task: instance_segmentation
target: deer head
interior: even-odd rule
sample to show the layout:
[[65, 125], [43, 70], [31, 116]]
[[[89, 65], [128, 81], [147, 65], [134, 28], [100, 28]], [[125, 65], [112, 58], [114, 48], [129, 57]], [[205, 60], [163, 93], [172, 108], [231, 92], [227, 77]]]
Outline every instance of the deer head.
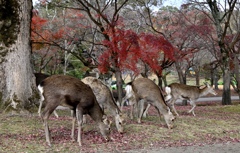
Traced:
[[212, 86], [210, 86], [207, 82], [203, 83], [207, 86], [201, 90], [203, 90], [203, 94], [201, 95], [208, 94], [209, 93], [213, 95], [217, 95], [217, 93]]
[[100, 132], [106, 141], [110, 141], [110, 136], [109, 138], [110, 133], [110, 129], [112, 122], [113, 121], [108, 120], [107, 116], [105, 115], [103, 115], [102, 122], [99, 122], [99, 126], [98, 124], [100, 131]]
[[122, 113], [117, 110], [116, 109], [115, 122], [116, 126], [119, 133], [123, 133], [124, 130], [122, 129], [124, 129], [123, 126], [126, 116], [126, 115]]
[[173, 127], [173, 123], [175, 119], [175, 118], [171, 111], [170, 110], [169, 106], [168, 109], [168, 113], [166, 114], [164, 114], [164, 118], [167, 125], [169, 129], [172, 129]]

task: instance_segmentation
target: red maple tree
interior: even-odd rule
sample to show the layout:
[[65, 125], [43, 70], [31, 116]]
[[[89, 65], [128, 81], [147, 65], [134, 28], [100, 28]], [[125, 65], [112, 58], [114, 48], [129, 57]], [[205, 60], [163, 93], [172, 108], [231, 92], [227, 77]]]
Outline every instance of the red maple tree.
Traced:
[[106, 47], [106, 49], [103, 54], [99, 58], [99, 70], [102, 72], [106, 72], [109, 70], [114, 70], [116, 66], [122, 70], [129, 69], [133, 71], [137, 74], [141, 71], [138, 67], [139, 60], [143, 62], [149, 66], [154, 73], [161, 74], [163, 67], [162, 63], [168, 59], [173, 60], [173, 54], [174, 48], [164, 37], [146, 33], [142, 33], [138, 34], [131, 30], [116, 29], [111, 31], [107, 33], [111, 38], [108, 40], [104, 40], [103, 43]]

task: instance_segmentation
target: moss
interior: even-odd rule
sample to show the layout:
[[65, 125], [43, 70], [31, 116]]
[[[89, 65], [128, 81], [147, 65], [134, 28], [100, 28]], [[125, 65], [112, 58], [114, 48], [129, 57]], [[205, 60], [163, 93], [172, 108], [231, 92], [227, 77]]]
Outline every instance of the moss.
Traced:
[[0, 47], [0, 64], [6, 61], [6, 59], [4, 57], [7, 55], [8, 51], [8, 50], [3, 47]]
[[0, 42], [2, 42], [4, 43], [6, 47], [8, 47], [13, 44], [14, 44], [17, 39], [18, 34], [20, 29], [20, 21], [19, 17], [20, 5], [18, 1], [19, 0], [4, 0], [0, 6], [0, 19], [1, 23], [0, 30]]
[[[4, 111], [5, 113], [7, 112], [11, 112], [20, 113], [21, 109], [22, 108], [18, 108], [22, 106], [21, 105], [22, 101], [18, 99], [17, 95], [15, 94], [14, 94], [12, 99], [10, 98], [7, 99], [1, 103], [1, 107]], [[16, 107], [15, 109], [12, 105], [12, 101], [13, 101], [16, 103]]]
[[[3, 96], [3, 94], [4, 93], [0, 92], [0, 110], [4, 107], [2, 107], [3, 103], [3, 98], [2, 100]], [[2, 111], [0, 111], [0, 112], [1, 112]]]

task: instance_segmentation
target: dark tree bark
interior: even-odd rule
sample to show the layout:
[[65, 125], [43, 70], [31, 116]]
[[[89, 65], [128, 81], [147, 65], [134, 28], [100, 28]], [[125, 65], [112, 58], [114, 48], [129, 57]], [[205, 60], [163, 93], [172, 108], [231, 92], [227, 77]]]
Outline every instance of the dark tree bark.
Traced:
[[231, 79], [230, 74], [230, 51], [227, 47], [226, 40], [225, 42], [225, 38], [227, 35], [227, 30], [229, 29], [230, 25], [230, 20], [233, 13], [234, 8], [237, 1], [237, 0], [228, 1], [228, 8], [224, 8], [226, 9], [224, 15], [223, 13], [219, 8], [216, 0], [207, 0], [208, 5], [210, 8], [212, 17], [214, 21], [214, 24], [216, 28], [218, 40], [218, 45], [220, 49], [221, 55], [221, 66], [223, 74], [223, 88], [222, 103], [223, 105], [227, 105], [231, 104], [231, 100], [230, 83]]
[[0, 108], [6, 111], [11, 110], [18, 113], [24, 112], [31, 109], [33, 103], [36, 91], [35, 79], [31, 65], [30, 59], [31, 55], [30, 34], [30, 26], [32, 6], [32, 0], [1, 0], [0, 3], [0, 80]]

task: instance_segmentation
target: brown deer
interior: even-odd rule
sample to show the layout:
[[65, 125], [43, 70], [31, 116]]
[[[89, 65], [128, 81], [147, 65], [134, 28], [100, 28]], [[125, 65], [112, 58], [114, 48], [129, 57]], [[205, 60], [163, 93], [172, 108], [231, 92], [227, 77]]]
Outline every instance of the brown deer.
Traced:
[[82, 124], [83, 114], [87, 114], [91, 116], [91, 117], [97, 124], [99, 128], [101, 133], [106, 140], [109, 140], [110, 128], [110, 124], [107, 119], [98, 103], [94, 94], [91, 88], [78, 79], [70, 76], [60, 75], [52, 75], [41, 82], [38, 88], [41, 93], [42, 97], [41, 96], [41, 101], [45, 100], [45, 107], [41, 115], [42, 119], [43, 119], [46, 139], [46, 141], [50, 147], [51, 145], [50, 140], [50, 136], [48, 124], [48, 119], [50, 115], [59, 105], [64, 106], [70, 108], [73, 112], [72, 128], [71, 137], [74, 141], [74, 133], [76, 118], [78, 125], [78, 132], [77, 141], [81, 147], [82, 144], [81, 139]]
[[173, 128], [173, 122], [175, 118], [171, 112], [165, 101], [163, 96], [161, 92], [159, 87], [151, 80], [146, 78], [139, 78], [135, 80], [127, 85], [126, 95], [130, 95], [127, 97], [130, 97], [136, 101], [131, 103], [137, 106], [138, 115], [137, 117], [138, 123], [141, 123], [141, 120], [146, 104], [149, 104], [153, 106], [157, 109], [159, 116], [162, 114], [169, 129]]
[[177, 99], [187, 100], [190, 101], [190, 104], [192, 107], [189, 111], [190, 114], [192, 112], [193, 116], [195, 116], [194, 110], [196, 106], [196, 102], [198, 98], [206, 95], [210, 93], [214, 95], [217, 95], [216, 91], [208, 84], [207, 83], [205, 87], [193, 86], [182, 84], [177, 83], [173, 83], [165, 87], [165, 91], [167, 94], [166, 98], [167, 96], [168, 103], [171, 109], [175, 115], [179, 116], [174, 106], [174, 102], [175, 103]]
[[[118, 132], [123, 133], [123, 125], [124, 119], [123, 115], [120, 110], [115, 101], [113, 95], [107, 85], [104, 84], [101, 80], [97, 79], [94, 77], [85, 77], [85, 78], [81, 80], [83, 82], [91, 87], [101, 108], [103, 109], [104, 113], [108, 113], [109, 112], [115, 119], [115, 124], [117, 128]], [[107, 110], [106, 112], [104, 111]]]

